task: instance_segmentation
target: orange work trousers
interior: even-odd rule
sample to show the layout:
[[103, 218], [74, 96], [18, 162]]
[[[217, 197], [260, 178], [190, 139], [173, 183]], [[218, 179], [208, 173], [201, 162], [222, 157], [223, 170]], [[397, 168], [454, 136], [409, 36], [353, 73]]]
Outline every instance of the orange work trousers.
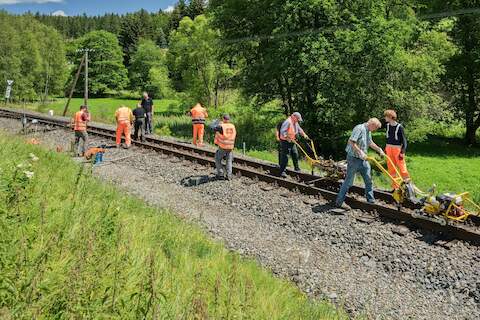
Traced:
[[[387, 161], [388, 170], [391, 176], [395, 178], [397, 177], [397, 172], [395, 166], [403, 179], [408, 179], [409, 177], [405, 160], [406, 158], [400, 159], [401, 149], [400, 147], [386, 146], [386, 155], [393, 161]], [[395, 189], [400, 186], [392, 181], [392, 187]]]
[[124, 134], [125, 138], [126, 146], [129, 147], [131, 146], [131, 126], [130, 122], [126, 121], [122, 121], [117, 123], [116, 138], [116, 144], [119, 145], [121, 144], [122, 134]]
[[199, 146], [203, 146], [204, 134], [204, 124], [193, 124], [193, 144]]

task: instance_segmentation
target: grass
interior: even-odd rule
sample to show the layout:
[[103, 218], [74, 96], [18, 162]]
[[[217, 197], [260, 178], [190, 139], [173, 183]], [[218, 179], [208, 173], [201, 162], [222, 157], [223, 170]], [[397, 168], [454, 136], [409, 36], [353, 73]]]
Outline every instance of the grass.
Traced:
[[87, 170], [72, 162], [69, 157], [26, 144], [18, 138], [0, 135], [0, 239], [0, 258], [2, 271], [0, 275], [0, 319], [7, 319], [182, 319], [347, 319], [346, 315], [336, 310], [329, 304], [309, 300], [291, 283], [276, 278], [252, 261], [243, 259], [223, 248], [221, 244], [213, 242], [196, 226], [185, 222], [170, 213], [147, 206], [142, 202], [94, 179]]
[[[138, 104], [139, 100], [112, 98], [95, 98], [89, 100], [89, 109], [92, 116], [92, 120], [100, 122], [111, 123], [115, 122], [114, 116], [115, 112], [119, 107], [121, 105], [125, 105], [133, 109]], [[42, 112], [48, 112], [49, 110], [53, 110], [55, 115], [62, 115], [67, 99], [56, 99], [52, 102], [44, 105], [38, 103], [30, 104], [26, 104], [25, 107], [30, 110]], [[164, 99], [162, 100], [155, 100], [156, 112], [166, 113], [172, 109], [178, 108], [178, 102], [175, 100]], [[72, 116], [84, 102], [83, 98], [73, 98], [68, 108], [67, 116]], [[20, 109], [23, 105], [19, 105], [15, 106]]]

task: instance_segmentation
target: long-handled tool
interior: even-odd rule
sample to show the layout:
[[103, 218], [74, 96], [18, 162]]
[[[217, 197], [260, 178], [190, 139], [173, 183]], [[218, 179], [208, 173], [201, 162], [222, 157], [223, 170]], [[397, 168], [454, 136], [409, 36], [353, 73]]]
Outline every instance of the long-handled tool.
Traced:
[[426, 194], [415, 186], [410, 180], [407, 180], [402, 177], [399, 171], [389, 156], [384, 156], [387, 160], [395, 170], [396, 176], [392, 176], [388, 170], [374, 157], [367, 157], [367, 160], [372, 163], [392, 182], [395, 187], [392, 196], [397, 204], [397, 208], [401, 208], [404, 202], [408, 200], [415, 204], [419, 203], [418, 195], [425, 196]]
[[[311, 168], [311, 172], [313, 176], [315, 166], [316, 167], [326, 172], [327, 177], [338, 180], [340, 179], [344, 179], [346, 175], [346, 164], [341, 162], [336, 162], [332, 160], [326, 160], [318, 156], [313, 139], [307, 138], [308, 143], [304, 149], [298, 141], [292, 141], [297, 147], [304, 155], [307, 162]], [[310, 155], [306, 150], [308, 147]]]

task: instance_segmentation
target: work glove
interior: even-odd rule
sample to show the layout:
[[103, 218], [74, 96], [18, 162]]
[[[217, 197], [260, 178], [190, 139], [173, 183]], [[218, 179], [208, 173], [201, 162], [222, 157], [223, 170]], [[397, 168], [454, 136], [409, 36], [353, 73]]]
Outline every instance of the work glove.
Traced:
[[404, 155], [405, 154], [401, 153], [399, 155], [399, 160], [404, 160]]
[[382, 150], [380, 150], [379, 155], [383, 158], [387, 157], [386, 156], [385, 152]]

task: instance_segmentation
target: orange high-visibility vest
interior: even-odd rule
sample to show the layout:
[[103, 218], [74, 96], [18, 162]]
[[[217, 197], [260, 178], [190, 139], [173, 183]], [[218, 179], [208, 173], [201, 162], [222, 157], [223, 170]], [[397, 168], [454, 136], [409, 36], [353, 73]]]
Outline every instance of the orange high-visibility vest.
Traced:
[[291, 117], [289, 117], [286, 121], [290, 122], [287, 130], [287, 137], [285, 137], [282, 135], [281, 134], [280, 139], [285, 141], [289, 140], [293, 141], [296, 140], [296, 134], [295, 125]]
[[120, 107], [116, 112], [116, 118], [118, 123], [123, 122], [131, 122], [133, 117], [132, 111], [127, 107]]
[[221, 124], [220, 124], [223, 130], [223, 134], [219, 133], [218, 131], [215, 135], [215, 144], [218, 146], [222, 149], [227, 150], [233, 150], [235, 145], [236, 133], [236, 129], [234, 125], [230, 123], [223, 123]]
[[83, 111], [79, 111], [75, 113], [74, 118], [74, 131], [86, 131], [87, 129], [87, 121], [82, 120], [84, 113]]
[[205, 124], [205, 120], [208, 116], [206, 109], [204, 108], [199, 104], [196, 105], [196, 106], [191, 109], [190, 114], [191, 112], [192, 122], [194, 124]]

